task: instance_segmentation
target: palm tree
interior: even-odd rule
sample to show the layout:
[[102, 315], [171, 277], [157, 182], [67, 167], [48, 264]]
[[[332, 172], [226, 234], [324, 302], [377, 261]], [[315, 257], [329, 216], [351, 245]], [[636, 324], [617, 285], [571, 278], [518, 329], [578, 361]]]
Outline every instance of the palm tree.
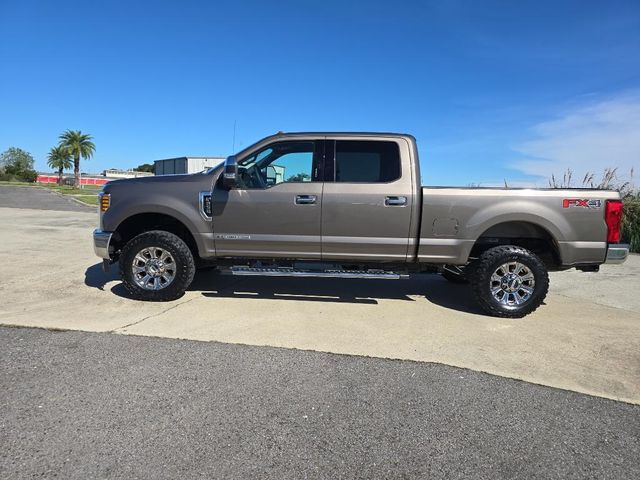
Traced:
[[84, 134], [80, 131], [66, 130], [60, 137], [60, 145], [68, 149], [69, 153], [73, 156], [74, 168], [74, 188], [80, 188], [80, 158], [87, 159], [91, 158], [95, 150], [95, 146], [92, 141], [92, 136], [88, 134]]
[[71, 157], [70, 153], [66, 147], [60, 145], [50, 149], [48, 156], [48, 160], [47, 162], [49, 167], [58, 171], [58, 185], [62, 185], [62, 179], [63, 171], [71, 168], [72, 164]]

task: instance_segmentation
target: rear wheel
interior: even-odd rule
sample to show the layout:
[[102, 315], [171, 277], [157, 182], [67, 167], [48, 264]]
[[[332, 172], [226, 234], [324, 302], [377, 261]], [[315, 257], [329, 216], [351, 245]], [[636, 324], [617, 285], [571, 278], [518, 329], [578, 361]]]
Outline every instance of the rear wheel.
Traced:
[[183, 240], [174, 234], [164, 231], [156, 230], [143, 233], [135, 237], [124, 246], [120, 258], [120, 265], [123, 283], [128, 292], [135, 298], [144, 300], [159, 301], [167, 301], [176, 299], [182, 296], [192, 281], [195, 273], [195, 265], [192, 253]]
[[548, 291], [549, 282], [547, 270], [543, 262], [533, 253], [523, 248], [515, 246], [499, 246], [488, 250], [481, 255], [468, 276], [470, 281], [474, 298], [482, 309], [490, 315], [509, 318], [521, 318], [537, 309], [542, 303]]

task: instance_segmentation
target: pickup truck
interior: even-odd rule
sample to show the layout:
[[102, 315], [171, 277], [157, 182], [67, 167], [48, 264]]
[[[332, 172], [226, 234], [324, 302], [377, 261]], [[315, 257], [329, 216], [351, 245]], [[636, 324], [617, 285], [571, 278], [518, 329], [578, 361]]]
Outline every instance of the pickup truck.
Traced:
[[99, 195], [99, 228], [93, 232], [94, 249], [106, 268], [119, 261], [123, 285], [134, 298], [163, 302], [181, 297], [190, 284], [198, 267], [214, 267], [234, 275], [386, 279], [401, 279], [418, 272], [441, 272], [450, 281], [467, 283], [480, 308], [492, 316], [520, 318], [541, 306], [549, 287], [548, 272], [573, 268], [597, 272], [601, 263], [622, 263], [628, 255], [629, 246], [620, 243], [622, 203], [618, 192], [590, 189], [531, 189], [422, 187], [416, 141], [412, 135], [387, 133], [280, 133], [263, 139], [226, 159], [225, 163], [198, 174], [146, 177], [108, 182]]

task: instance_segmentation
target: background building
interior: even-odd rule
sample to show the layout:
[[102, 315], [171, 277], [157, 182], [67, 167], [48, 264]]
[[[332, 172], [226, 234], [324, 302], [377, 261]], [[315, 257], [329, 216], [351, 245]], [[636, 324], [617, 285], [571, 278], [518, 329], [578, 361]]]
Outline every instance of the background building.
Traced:
[[181, 174], [196, 173], [217, 165], [226, 159], [223, 157], [180, 157], [168, 159], [158, 160], [154, 161], [155, 175]]
[[108, 169], [107, 169], [103, 171], [102, 175], [109, 178], [114, 179], [129, 178], [133, 178], [147, 176], [151, 176], [154, 174], [149, 172], [144, 172], [133, 170]]

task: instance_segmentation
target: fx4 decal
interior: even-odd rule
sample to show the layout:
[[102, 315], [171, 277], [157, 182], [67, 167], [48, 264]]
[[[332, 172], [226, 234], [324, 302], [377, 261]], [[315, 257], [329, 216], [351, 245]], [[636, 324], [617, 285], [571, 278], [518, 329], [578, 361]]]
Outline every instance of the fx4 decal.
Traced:
[[579, 207], [591, 209], [598, 209], [602, 207], [602, 200], [598, 199], [563, 199], [563, 208]]

